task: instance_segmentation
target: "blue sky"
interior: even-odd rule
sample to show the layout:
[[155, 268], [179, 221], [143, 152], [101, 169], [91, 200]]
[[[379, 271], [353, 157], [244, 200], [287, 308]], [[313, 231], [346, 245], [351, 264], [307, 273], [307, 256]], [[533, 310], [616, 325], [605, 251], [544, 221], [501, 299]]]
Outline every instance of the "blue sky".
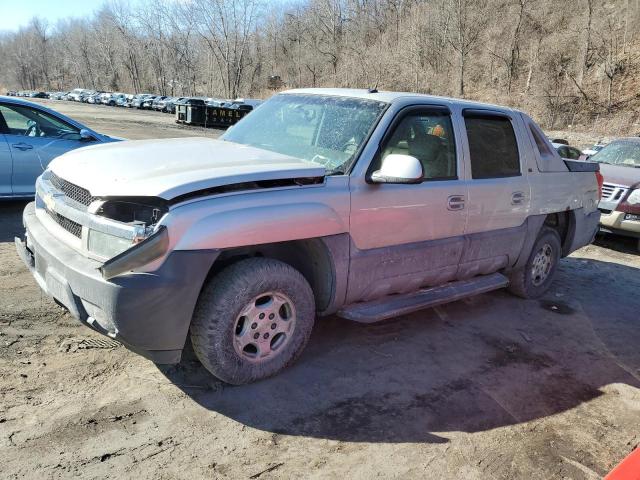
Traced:
[[[58, 20], [65, 18], [81, 18], [89, 15], [100, 8], [107, 0], [0, 0], [0, 31], [15, 31], [24, 26], [35, 16], [46, 19], [50, 25], [54, 26]], [[289, 5], [297, 2], [299, 0], [265, 0], [267, 4]], [[133, 5], [144, 0], [118, 0], [119, 1]], [[163, 0], [168, 1], [190, 1], [188, 0]]]
[[[38, 16], [47, 20], [51, 25], [55, 25], [56, 21], [62, 18], [75, 17], [84, 17], [99, 9], [105, 2], [105, 0], [0, 0], [0, 31], [15, 31], [20, 27], [26, 25], [34, 16]], [[134, 4], [135, 0], [129, 3]]]

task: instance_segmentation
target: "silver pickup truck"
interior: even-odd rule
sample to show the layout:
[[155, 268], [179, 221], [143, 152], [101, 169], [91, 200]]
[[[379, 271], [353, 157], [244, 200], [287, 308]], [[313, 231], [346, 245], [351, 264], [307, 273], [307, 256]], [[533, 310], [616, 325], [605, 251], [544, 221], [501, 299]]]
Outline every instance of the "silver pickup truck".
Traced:
[[315, 318], [332, 314], [360, 322], [373, 322], [503, 287], [524, 298], [540, 297], [549, 288], [560, 258], [591, 242], [599, 225], [599, 175], [597, 164], [561, 160], [538, 126], [524, 113], [508, 108], [424, 95], [343, 89], [292, 90], [274, 96], [217, 140], [202, 138], [135, 141], [88, 147], [57, 157], [38, 180], [36, 200], [24, 209], [25, 237], [16, 239], [17, 250], [43, 290], [82, 322], [158, 363], [178, 363], [189, 335], [197, 357], [210, 372], [228, 383], [241, 384], [271, 376], [295, 360], [309, 339]]

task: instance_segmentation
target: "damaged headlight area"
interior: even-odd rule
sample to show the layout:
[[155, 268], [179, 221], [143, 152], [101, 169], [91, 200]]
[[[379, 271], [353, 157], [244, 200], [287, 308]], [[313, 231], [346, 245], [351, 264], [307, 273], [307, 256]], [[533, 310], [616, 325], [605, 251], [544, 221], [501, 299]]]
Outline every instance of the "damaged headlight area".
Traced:
[[167, 252], [169, 245], [169, 238], [167, 230], [165, 226], [160, 226], [157, 231], [146, 239], [107, 261], [99, 269], [104, 279], [109, 279], [130, 271], [147, 264], [163, 255]]
[[[143, 197], [107, 199], [93, 208], [95, 217], [102, 217], [106, 220], [98, 227], [94, 228], [89, 227], [87, 234], [87, 249], [92, 253], [107, 260], [102, 270], [104, 278], [110, 278], [150, 262], [163, 254], [168, 244], [168, 235], [164, 227], [158, 227], [159, 222], [169, 209], [164, 199]], [[122, 256], [131, 252], [126, 262], [122, 262]], [[134, 257], [136, 262], [131, 262]]]
[[107, 200], [96, 210], [96, 215], [102, 216], [117, 221], [128, 224], [136, 225], [143, 224], [147, 226], [151, 226], [156, 224], [168, 210], [167, 202], [162, 199], [142, 197], [140, 198], [131, 198]]

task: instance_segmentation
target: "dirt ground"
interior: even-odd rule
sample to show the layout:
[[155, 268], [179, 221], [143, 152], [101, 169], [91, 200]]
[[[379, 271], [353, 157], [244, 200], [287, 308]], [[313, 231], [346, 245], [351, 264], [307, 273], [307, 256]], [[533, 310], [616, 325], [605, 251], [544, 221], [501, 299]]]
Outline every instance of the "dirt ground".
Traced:
[[148, 110], [142, 110], [100, 105], [93, 105], [75, 102], [34, 99], [27, 99], [44, 105], [71, 117], [97, 131], [109, 135], [134, 140], [138, 139], [206, 136], [214, 138], [222, 134], [225, 130], [187, 126], [175, 123], [175, 115]]
[[[499, 291], [373, 325], [361, 325], [334, 317], [318, 322], [306, 351], [295, 365], [277, 377], [248, 386], [234, 387], [217, 382], [191, 356], [175, 367], [158, 367], [79, 324], [52, 301], [43, 296], [14, 251], [13, 236], [20, 234], [23, 203], [0, 203], [0, 474], [4, 478], [136, 478], [140, 479], [207, 478], [326, 478], [541, 479], [599, 479], [640, 443], [640, 258], [629, 241], [607, 236], [563, 260], [552, 290], [541, 301], [525, 301]], [[132, 138], [218, 134], [214, 131], [174, 126], [172, 116], [58, 102], [54, 106], [103, 132]]]

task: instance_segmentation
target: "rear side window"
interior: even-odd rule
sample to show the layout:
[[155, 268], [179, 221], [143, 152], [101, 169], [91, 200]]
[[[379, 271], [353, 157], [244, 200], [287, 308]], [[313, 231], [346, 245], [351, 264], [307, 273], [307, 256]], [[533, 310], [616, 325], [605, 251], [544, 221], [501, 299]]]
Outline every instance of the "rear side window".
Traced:
[[507, 177], [520, 175], [520, 165], [518, 149], [514, 131], [511, 122], [508, 118], [497, 116], [465, 115], [465, 122], [470, 152], [470, 157], [472, 173], [472, 178], [477, 179]]

